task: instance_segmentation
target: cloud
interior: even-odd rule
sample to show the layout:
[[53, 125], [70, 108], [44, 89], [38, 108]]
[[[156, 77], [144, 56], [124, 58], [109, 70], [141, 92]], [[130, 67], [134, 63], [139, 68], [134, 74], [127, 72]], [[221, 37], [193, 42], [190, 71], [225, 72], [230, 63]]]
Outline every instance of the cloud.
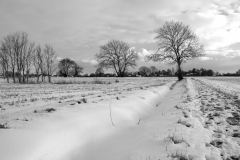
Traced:
[[228, 48], [235, 50], [240, 50], [240, 42], [235, 42], [237, 43], [234, 43], [228, 46]]
[[213, 58], [207, 57], [199, 57], [200, 60], [203, 61], [211, 60]]
[[82, 62], [88, 63], [92, 65], [96, 65], [98, 62], [96, 60], [92, 59], [83, 59]]
[[148, 56], [154, 53], [154, 51], [152, 50], [148, 50], [143, 48], [141, 49], [140, 50], [138, 53], [139, 56], [141, 61], [145, 61], [146, 56]]

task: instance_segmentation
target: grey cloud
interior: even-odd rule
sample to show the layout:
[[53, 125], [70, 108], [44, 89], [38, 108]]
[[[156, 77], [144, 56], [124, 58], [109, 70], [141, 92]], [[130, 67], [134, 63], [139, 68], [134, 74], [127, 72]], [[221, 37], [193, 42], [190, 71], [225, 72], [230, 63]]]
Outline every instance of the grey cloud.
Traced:
[[238, 42], [233, 44], [229, 46], [227, 47], [234, 50], [240, 50], [240, 42]]

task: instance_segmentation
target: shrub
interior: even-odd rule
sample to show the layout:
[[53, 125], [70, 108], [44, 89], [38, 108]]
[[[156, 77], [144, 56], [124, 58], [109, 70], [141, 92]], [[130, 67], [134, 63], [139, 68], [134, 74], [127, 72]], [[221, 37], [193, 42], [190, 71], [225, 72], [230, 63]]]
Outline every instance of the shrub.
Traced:
[[0, 129], [8, 129], [9, 127], [7, 124], [7, 123], [3, 124], [0, 124]]
[[48, 108], [43, 111], [45, 111], [49, 113], [54, 112], [52, 111], [56, 111], [56, 109], [52, 108]]
[[83, 101], [81, 102], [87, 103], [87, 99], [85, 98], [80, 99]]

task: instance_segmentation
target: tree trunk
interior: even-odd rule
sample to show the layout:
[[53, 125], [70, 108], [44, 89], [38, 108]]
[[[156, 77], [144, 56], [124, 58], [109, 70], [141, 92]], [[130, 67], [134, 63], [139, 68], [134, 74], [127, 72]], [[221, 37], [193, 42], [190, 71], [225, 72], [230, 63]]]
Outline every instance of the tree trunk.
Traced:
[[37, 83], [39, 83], [39, 74], [37, 72]]
[[48, 82], [51, 83], [51, 77], [52, 76], [48, 75]]
[[24, 74], [25, 70], [23, 68], [22, 74], [23, 72], [22, 78], [22, 82], [25, 83], [25, 76], [27, 75]]
[[183, 78], [181, 67], [181, 63], [178, 63], [178, 79], [180, 82]]
[[9, 77], [7, 73], [6, 77], [7, 79], [7, 83], [9, 83]]
[[6, 78], [7, 79], [7, 83], [9, 83], [9, 78], [8, 74], [7, 69], [4, 69], [3, 67], [3, 72], [4, 80]]
[[28, 84], [29, 81], [29, 74], [27, 72], [26, 78]]
[[21, 72], [18, 72], [18, 77], [19, 83], [23, 82], [21, 80]]
[[15, 74], [15, 70], [13, 68], [12, 73], [13, 82], [16, 83]]

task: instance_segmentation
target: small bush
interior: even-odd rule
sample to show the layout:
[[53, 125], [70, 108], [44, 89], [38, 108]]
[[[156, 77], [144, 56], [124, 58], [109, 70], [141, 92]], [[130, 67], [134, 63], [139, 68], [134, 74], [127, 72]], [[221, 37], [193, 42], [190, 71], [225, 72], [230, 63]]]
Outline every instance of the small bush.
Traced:
[[8, 127], [7, 123], [3, 124], [0, 124], [0, 129], [9, 129], [9, 125]]

